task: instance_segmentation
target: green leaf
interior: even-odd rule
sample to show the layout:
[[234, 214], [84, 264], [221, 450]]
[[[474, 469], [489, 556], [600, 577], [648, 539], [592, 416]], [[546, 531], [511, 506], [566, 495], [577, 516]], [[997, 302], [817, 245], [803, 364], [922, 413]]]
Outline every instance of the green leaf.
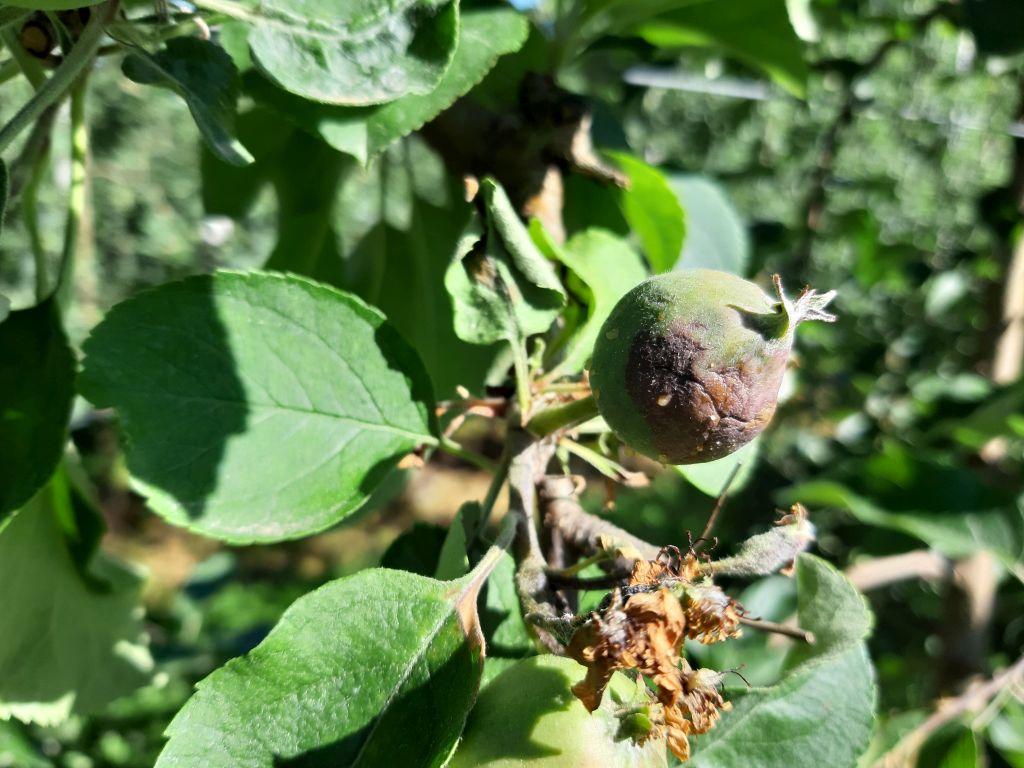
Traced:
[[685, 243], [676, 268], [707, 268], [730, 272], [744, 277], [749, 270], [750, 256], [750, 244], [745, 226], [722, 188], [706, 177], [694, 175], [677, 175], [670, 178], [670, 184], [676, 192], [685, 210], [688, 224]]
[[721, 495], [734, 469], [737, 473], [728, 489], [729, 493], [734, 493], [742, 489], [749, 482], [758, 459], [760, 440], [757, 438], [730, 455], [717, 460], [701, 464], [679, 465], [674, 467], [692, 485], [702, 492], [715, 498]]
[[659, 170], [626, 153], [620, 152], [608, 152], [609, 156], [630, 179], [630, 187], [619, 192], [623, 213], [630, 227], [637, 235], [650, 265], [655, 273], [669, 271], [676, 263], [682, 250], [686, 231], [686, 217], [678, 198], [665, 177]]
[[32, 308], [11, 312], [0, 325], [0, 531], [4, 526], [7, 515], [26, 502], [49, 478], [63, 453], [74, 392], [75, 360], [64, 333], [56, 303], [51, 297]]
[[423, 95], [407, 95], [383, 105], [364, 107], [344, 107], [325, 105], [298, 98], [269, 84], [264, 78], [254, 77], [247, 80], [247, 90], [301, 128], [316, 134], [337, 150], [350, 154], [364, 164], [401, 137], [420, 128], [478, 84], [501, 56], [518, 50], [526, 40], [529, 25], [523, 16], [511, 8], [471, 9], [462, 14], [459, 40], [451, 65], [434, 89]]
[[798, 557], [796, 573], [798, 616], [800, 627], [814, 634], [816, 643], [795, 645], [786, 662], [787, 668], [793, 669], [812, 660], [838, 654], [861, 643], [871, 632], [873, 619], [865, 599], [843, 574], [825, 561], [812, 555], [803, 554]]
[[456, 182], [447, 174], [438, 157], [417, 138], [413, 137], [391, 147], [375, 166], [366, 171], [354, 169], [343, 185], [338, 203], [341, 246], [347, 277], [355, 292], [382, 309], [419, 354], [432, 378], [438, 397], [452, 397], [458, 384], [480, 393], [496, 349], [467, 343], [456, 335], [454, 310], [445, 285], [445, 273], [471, 210], [460, 198]]
[[979, 763], [979, 753], [977, 739], [973, 731], [968, 728], [961, 728], [959, 734], [948, 747], [937, 764], [938, 768], [978, 768], [979, 764], [984, 765], [988, 763]]
[[527, 336], [546, 331], [555, 319], [564, 303], [565, 295], [553, 268], [533, 243], [503, 189], [493, 179], [485, 179], [481, 186], [487, 216], [485, 231], [472, 221], [464, 233], [445, 276], [445, 285], [452, 298], [456, 334], [465, 341], [476, 344], [488, 344], [503, 340], [511, 341], [513, 347], [521, 346]]
[[30, 737], [24, 731], [24, 727], [14, 720], [0, 721], [0, 765], [15, 768], [53, 768], [53, 763], [38, 752]]
[[525, 623], [516, 586], [516, 567], [513, 557], [503, 551], [487, 584], [481, 614], [481, 624], [488, 643], [488, 657], [522, 658], [536, 653], [536, 647], [530, 630]]
[[246, 165], [252, 161], [252, 156], [235, 136], [236, 104], [240, 85], [238, 73], [233, 61], [222, 48], [210, 41], [192, 37], [178, 37], [167, 41], [165, 49], [152, 55], [142, 51], [127, 55], [122, 66], [123, 72], [130, 79], [141, 84], [162, 86], [174, 91], [184, 99], [206, 143], [223, 160], [234, 165]]
[[469, 545], [474, 538], [483, 514], [482, 505], [474, 500], [463, 504], [457, 512], [444, 538], [434, 575], [438, 580], [452, 580], [460, 577], [469, 571]]
[[86, 341], [80, 392], [99, 407], [117, 407], [127, 439], [127, 464], [135, 486], [156, 512], [174, 524], [232, 542], [273, 541], [307, 535], [333, 525], [357, 510], [404, 454], [420, 444], [434, 444], [433, 401], [427, 376], [414, 352], [377, 311], [355, 297], [299, 277], [264, 273], [221, 272], [164, 285], [116, 306]]
[[589, 229], [575, 235], [562, 248], [554, 243], [543, 229], [539, 221], [533, 220], [530, 226], [531, 233], [545, 253], [568, 267], [576, 280], [570, 282], [570, 290], [579, 297], [585, 308], [585, 317], [562, 351], [562, 360], [549, 372], [551, 378], [573, 375], [582, 371], [591, 356], [601, 327], [621, 297], [648, 276], [642, 259], [626, 241], [602, 229]]
[[10, 717], [29, 722], [57, 724], [72, 714], [89, 714], [149, 681], [153, 663], [145, 646], [138, 597], [141, 579], [95, 551], [84, 574], [72, 558], [62, 525], [75, 515], [65, 475], [60, 471], [0, 532], [0, 592], [3, 596], [3, 630], [0, 634], [0, 720]]
[[996, 508], [952, 509], [945, 511], [922, 510], [890, 511], [855, 493], [840, 483], [827, 480], [807, 482], [787, 489], [778, 497], [783, 501], [799, 501], [809, 506], [842, 508], [851, 514], [861, 523], [899, 531], [918, 538], [951, 558], [959, 558], [984, 549], [990, 550], [999, 555], [1008, 563], [1016, 562], [1024, 549], [1024, 516], [1019, 509]]
[[396, 570], [402, 570], [425, 576], [433, 575], [438, 566], [439, 555], [447, 533], [444, 527], [436, 524], [416, 521], [411, 528], [398, 536], [389, 546], [381, 557], [380, 567]]
[[804, 554], [797, 559], [799, 624], [819, 638], [815, 647], [795, 652], [788, 672], [773, 686], [752, 689], [732, 698], [733, 707], [710, 732], [695, 739], [695, 753], [690, 764], [695, 768], [745, 768], [753, 764], [761, 768], [852, 768], [868, 745], [874, 721], [875, 691], [873, 675], [864, 640], [872, 620], [862, 598], [837, 570], [820, 559]]
[[157, 768], [193, 768], [199, 764], [213, 768], [347, 767], [397, 764], [413, 768], [442, 766], [458, 739], [479, 685], [483, 662], [476, 603], [480, 588], [504, 551], [494, 547], [473, 572], [457, 582], [444, 582], [400, 571], [372, 569], [330, 583], [294, 603], [263, 642], [244, 657], [232, 661], [200, 683], [196, 693], [168, 726], [169, 741], [157, 762]]
[[[254, 24], [248, 40], [255, 64], [277, 85], [304, 98], [329, 104], [364, 105], [385, 103], [409, 94], [427, 94], [435, 88], [451, 63], [458, 37], [459, 20], [457, 0], [364, 0], [340, 4], [323, 0], [307, 0], [299, 4], [288, 0], [265, 0], [257, 4], [241, 3], [239, 16]], [[235, 3], [206, 0], [199, 4], [214, 11]]]
[[808, 71], [803, 43], [794, 31], [785, 0], [747, 0], [739, 3], [726, 0], [703, 0], [658, 16], [639, 25], [631, 31], [656, 47], [671, 49], [692, 46], [719, 48], [741, 60], [764, 71], [788, 91], [801, 98], [805, 97]]

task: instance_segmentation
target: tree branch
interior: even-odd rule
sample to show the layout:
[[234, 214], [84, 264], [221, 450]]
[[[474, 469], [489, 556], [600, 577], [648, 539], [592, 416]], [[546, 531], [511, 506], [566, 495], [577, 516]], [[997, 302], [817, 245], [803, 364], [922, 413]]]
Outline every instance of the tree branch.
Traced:
[[586, 512], [577, 501], [575, 483], [572, 478], [563, 476], [547, 476], [540, 481], [540, 493], [545, 512], [545, 524], [560, 531], [566, 543], [587, 554], [614, 549], [634, 549], [643, 559], [652, 560], [658, 557], [659, 548], [627, 532], [611, 523]]
[[[523, 429], [510, 429], [508, 438], [511, 457], [508, 476], [509, 494], [509, 514], [514, 515], [516, 528], [514, 551], [517, 562], [516, 587], [525, 615], [538, 615], [556, 618], [556, 612], [552, 604], [556, 598], [548, 583], [545, 560], [541, 546], [537, 525], [537, 484], [554, 452], [554, 445], [538, 442]], [[538, 638], [551, 652], [560, 653], [564, 650], [556, 639], [543, 628], [536, 627]]]
[[863, 592], [881, 588], [896, 583], [912, 579], [939, 580], [944, 581], [953, 579], [955, 575], [952, 563], [942, 555], [931, 550], [921, 549], [897, 555], [867, 559], [853, 564], [846, 569], [845, 575], [856, 588]]
[[916, 754], [929, 737], [945, 725], [969, 712], [981, 710], [991, 700], [1006, 688], [1024, 683], [1024, 657], [1021, 657], [1010, 667], [998, 673], [988, 680], [971, 686], [958, 697], [939, 702], [935, 712], [920, 725], [908, 733], [890, 750], [875, 762], [875, 768], [905, 768], [913, 763]]

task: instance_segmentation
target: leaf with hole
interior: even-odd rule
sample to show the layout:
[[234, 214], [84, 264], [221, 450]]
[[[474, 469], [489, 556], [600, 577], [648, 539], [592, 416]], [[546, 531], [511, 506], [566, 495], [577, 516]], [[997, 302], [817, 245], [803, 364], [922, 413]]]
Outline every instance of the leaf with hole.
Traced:
[[127, 464], [135, 487], [166, 520], [213, 537], [235, 542], [273, 541], [307, 535], [333, 525], [355, 512], [407, 452], [420, 445], [436, 443], [430, 382], [416, 354], [377, 310], [348, 294], [302, 278], [268, 273], [221, 272], [160, 286], [114, 307], [85, 343], [81, 393], [97, 406], [117, 408], [127, 442]]

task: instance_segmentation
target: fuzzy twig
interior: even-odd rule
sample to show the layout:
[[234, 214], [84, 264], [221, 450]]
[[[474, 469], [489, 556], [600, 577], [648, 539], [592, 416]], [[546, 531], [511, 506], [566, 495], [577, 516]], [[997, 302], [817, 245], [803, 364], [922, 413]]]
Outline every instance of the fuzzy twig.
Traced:
[[812, 645], [816, 642], [815, 635], [811, 632], [802, 629], [798, 627], [757, 619], [750, 618], [745, 616], [739, 616], [739, 622], [743, 625], [755, 629], [785, 636], [799, 640]]
[[[511, 429], [509, 435], [510, 461], [508, 477], [509, 493], [509, 514], [514, 516], [516, 528], [514, 549], [517, 562], [516, 586], [524, 614], [556, 617], [551, 603], [554, 596], [549, 586], [546, 568], [547, 564], [541, 546], [537, 523], [537, 484], [554, 452], [554, 445], [538, 442], [522, 429]], [[553, 652], [559, 653], [563, 650], [560, 643], [548, 632], [538, 626], [537, 633], [539, 641]]]
[[579, 504], [575, 491], [575, 482], [572, 478], [563, 476], [550, 476], [542, 479], [539, 488], [545, 511], [545, 524], [559, 530], [568, 544], [580, 551], [589, 554], [617, 549], [624, 550], [634, 550], [642, 559], [653, 560], [658, 556], [659, 548], [625, 531], [609, 522], [588, 513]]

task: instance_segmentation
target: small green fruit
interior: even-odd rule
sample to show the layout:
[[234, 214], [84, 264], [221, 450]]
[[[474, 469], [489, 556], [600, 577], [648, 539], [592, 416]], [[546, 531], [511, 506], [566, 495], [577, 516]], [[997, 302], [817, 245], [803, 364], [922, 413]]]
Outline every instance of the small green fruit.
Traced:
[[772, 299], [756, 285], [730, 273], [695, 268], [658, 275], [636, 286], [619, 301], [602, 328], [594, 352], [589, 378], [601, 415], [620, 438], [641, 453], [668, 464], [702, 463], [726, 456], [757, 436], [771, 420], [799, 321], [815, 319], [833, 321], [835, 316], [823, 311], [835, 292], [820, 295], [806, 289], [794, 303], [784, 295], [779, 278], [774, 278], [778, 299]]
[[469, 717], [463, 738], [448, 768], [663, 768], [667, 765], [665, 739], [648, 738], [641, 746], [634, 740], [651, 722], [647, 713], [648, 700], [640, 685], [619, 672], [615, 674], [600, 707], [591, 715], [571, 691], [571, 686], [585, 677], [586, 669], [569, 658], [546, 655], [527, 659], [506, 670], [483, 689]]

